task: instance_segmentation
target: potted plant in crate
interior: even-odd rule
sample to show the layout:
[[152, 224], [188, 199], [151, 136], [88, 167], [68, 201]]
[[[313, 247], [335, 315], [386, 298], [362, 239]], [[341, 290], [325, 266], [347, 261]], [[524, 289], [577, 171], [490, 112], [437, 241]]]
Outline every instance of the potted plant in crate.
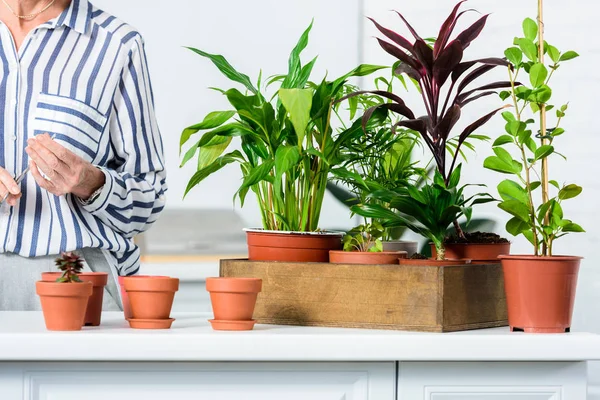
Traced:
[[344, 246], [343, 251], [330, 250], [330, 263], [357, 264], [398, 264], [398, 260], [407, 256], [407, 251], [384, 251], [382, 240], [385, 230], [382, 224], [377, 220], [373, 220], [371, 224], [366, 224], [356, 227], [350, 231], [344, 236], [343, 241]]
[[[185, 129], [181, 138], [182, 147], [195, 133], [204, 132], [199, 139], [184, 155], [182, 165], [197, 156], [198, 169], [188, 184], [186, 194], [207, 177], [230, 163], [240, 164], [243, 177], [241, 185], [235, 196], [242, 206], [250, 190], [255, 194], [261, 211], [263, 228], [248, 230], [249, 259], [254, 260], [328, 262], [329, 250], [341, 248], [342, 233], [320, 231], [319, 219], [329, 173], [336, 163], [340, 141], [352, 135], [353, 131], [338, 136], [331, 123], [335, 101], [342, 96], [345, 83], [351, 77], [367, 75], [383, 67], [362, 65], [334, 81], [323, 80], [317, 84], [309, 81], [316, 58], [302, 66], [300, 56], [307, 44], [312, 24], [303, 34], [290, 56], [288, 73], [271, 78], [266, 86], [279, 85], [271, 101], [262, 89], [260, 76], [256, 85], [247, 76], [234, 69], [224, 57], [195, 49], [190, 50], [212, 61], [225, 76], [244, 87], [246, 95], [235, 88], [220, 92], [225, 95], [233, 110], [212, 112], [201, 123]], [[242, 149], [223, 154], [233, 141], [237, 137]]]
[[[560, 126], [567, 112], [567, 104], [557, 107], [552, 104], [552, 91], [549, 85], [551, 78], [562, 63], [579, 56], [573, 51], [562, 52], [544, 40], [543, 31], [542, 2], [539, 0], [538, 23], [528, 18], [523, 22], [524, 37], [515, 38], [514, 46], [507, 49], [505, 54], [514, 67], [508, 70], [511, 89], [500, 94], [503, 99], [510, 99], [514, 107], [514, 112], [504, 112], [503, 116], [506, 121], [506, 133], [495, 140], [493, 148], [495, 155], [486, 159], [484, 164], [486, 168], [513, 176], [498, 185], [498, 191], [502, 199], [498, 206], [512, 216], [505, 228], [514, 236], [523, 235], [533, 246], [533, 255], [500, 256], [504, 272], [509, 321], [512, 330], [523, 330], [527, 332], [564, 332], [570, 329], [578, 273], [581, 257], [554, 255], [554, 242], [570, 232], [584, 232], [582, 227], [563, 216], [562, 202], [578, 196], [583, 188], [574, 184], [561, 184], [549, 178], [548, 158], [554, 155], [563, 156], [555, 150], [555, 140], [566, 131]], [[528, 84], [521, 86], [514, 85], [519, 76], [528, 78]], [[556, 118], [551, 119], [549, 111], [554, 109]], [[512, 154], [506, 148], [515, 150]]]
[[[88, 301], [85, 317], [84, 325], [89, 326], [99, 326], [101, 322], [102, 308], [103, 303], [104, 289], [108, 281], [108, 273], [102, 272], [78, 272], [77, 277], [82, 281], [88, 281], [93, 283], [93, 291]], [[83, 269], [83, 260], [76, 252], [63, 253], [61, 257], [56, 260], [57, 266], [61, 271], [65, 271], [68, 265], [74, 265], [73, 268], [79, 271]], [[64, 278], [64, 272], [47, 272], [42, 274], [42, 281], [51, 282], [61, 282]]]
[[[474, 82], [496, 67], [510, 65], [504, 58], [486, 58], [467, 61], [463, 60], [464, 52], [479, 35], [485, 26], [488, 15], [484, 16], [452, 39], [453, 32], [459, 19], [464, 13], [459, 10], [464, 1], [460, 1], [454, 8], [439, 30], [439, 34], [432, 47], [419, 35], [400, 13], [398, 13], [414, 38], [413, 42], [372, 20], [376, 27], [387, 39], [378, 39], [381, 48], [401, 62], [395, 71], [399, 74], [406, 74], [419, 84], [427, 114], [418, 118], [399, 96], [390, 92], [373, 92], [391, 101], [373, 108], [385, 108], [404, 117], [393, 128], [405, 127], [418, 132], [433, 156], [439, 175], [447, 187], [457, 165], [457, 161], [464, 148], [473, 148], [468, 139], [486, 139], [485, 135], [474, 135], [474, 132], [488, 122], [501, 108], [492, 111], [468, 125], [456, 136], [451, 136], [452, 131], [461, 117], [463, 109], [473, 102], [483, 97], [495, 94], [495, 90], [510, 87], [511, 83], [506, 81], [488, 83], [478, 86], [473, 85]], [[456, 235], [464, 240], [478, 236], [467, 237], [457, 220], [453, 220]], [[498, 255], [507, 251], [504, 241], [498, 245]], [[364, 118], [368, 119], [373, 111], [366, 112]]]
[[63, 331], [73, 331], [80, 330], [84, 324], [88, 300], [93, 291], [93, 284], [89, 281], [83, 282], [77, 275], [82, 272], [83, 264], [79, 259], [74, 259], [69, 253], [65, 253], [55, 261], [58, 268], [63, 274], [55, 282], [41, 281], [36, 282], [36, 291], [40, 298], [46, 326], [48, 330]]

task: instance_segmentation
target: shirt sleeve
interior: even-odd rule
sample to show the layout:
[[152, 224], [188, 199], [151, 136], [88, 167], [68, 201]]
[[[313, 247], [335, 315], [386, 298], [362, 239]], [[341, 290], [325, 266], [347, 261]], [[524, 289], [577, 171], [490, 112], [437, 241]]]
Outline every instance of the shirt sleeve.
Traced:
[[155, 115], [154, 102], [143, 42], [138, 34], [133, 40], [133, 44], [116, 89], [110, 115], [109, 128], [111, 144], [115, 159], [106, 166], [97, 166], [105, 175], [105, 184], [100, 194], [89, 203], [79, 201], [81, 207], [99, 219], [118, 233], [127, 237], [132, 237], [148, 229], [151, 224], [155, 222], [165, 205], [165, 193], [167, 189], [164, 162], [163, 146]]

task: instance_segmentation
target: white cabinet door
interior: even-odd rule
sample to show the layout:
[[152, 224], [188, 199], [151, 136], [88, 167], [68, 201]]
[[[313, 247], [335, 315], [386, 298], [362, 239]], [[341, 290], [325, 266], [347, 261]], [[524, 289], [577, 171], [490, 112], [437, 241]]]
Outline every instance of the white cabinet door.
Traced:
[[586, 400], [586, 363], [582, 362], [573, 363], [563, 362], [538, 362], [516, 363], [504, 362], [481, 362], [475, 363], [446, 362], [434, 363], [420, 362], [418, 363], [400, 363], [398, 381], [398, 400], [561, 400]]
[[83, 363], [7, 364], [0, 366], [0, 400], [129, 400], [133, 399], [156, 400], [241, 400], [395, 400], [396, 363], [383, 363], [205, 363], [187, 364], [115, 363], [105, 364]]

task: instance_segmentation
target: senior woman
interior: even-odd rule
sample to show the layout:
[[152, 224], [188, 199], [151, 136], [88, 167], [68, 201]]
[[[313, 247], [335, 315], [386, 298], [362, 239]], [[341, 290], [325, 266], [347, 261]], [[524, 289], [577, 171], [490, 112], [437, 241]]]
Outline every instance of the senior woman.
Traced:
[[[0, 0], [0, 190], [0, 199], [7, 198], [0, 207], [0, 310], [30, 310], [39, 308], [34, 282], [40, 279], [41, 272], [54, 270], [53, 261], [60, 252], [78, 250], [91, 270], [110, 272], [113, 278], [108, 286], [117, 303], [116, 276], [135, 274], [139, 267], [139, 251], [133, 241], [135, 235], [147, 229], [157, 218], [164, 206], [166, 187], [162, 144], [155, 117], [153, 98], [142, 38], [134, 29], [84, 0]], [[24, 179], [18, 183], [16, 178], [24, 172]]]

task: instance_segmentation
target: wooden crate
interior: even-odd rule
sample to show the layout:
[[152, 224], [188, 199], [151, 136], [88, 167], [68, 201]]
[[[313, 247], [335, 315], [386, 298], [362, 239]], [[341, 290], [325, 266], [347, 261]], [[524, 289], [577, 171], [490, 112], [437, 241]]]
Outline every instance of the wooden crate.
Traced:
[[293, 325], [447, 332], [504, 326], [508, 325], [502, 268], [500, 264], [452, 266], [353, 265], [318, 263], [259, 262], [244, 260], [220, 260], [220, 274], [224, 277], [257, 277], [263, 279], [263, 291], [259, 294], [254, 316], [259, 323]]

